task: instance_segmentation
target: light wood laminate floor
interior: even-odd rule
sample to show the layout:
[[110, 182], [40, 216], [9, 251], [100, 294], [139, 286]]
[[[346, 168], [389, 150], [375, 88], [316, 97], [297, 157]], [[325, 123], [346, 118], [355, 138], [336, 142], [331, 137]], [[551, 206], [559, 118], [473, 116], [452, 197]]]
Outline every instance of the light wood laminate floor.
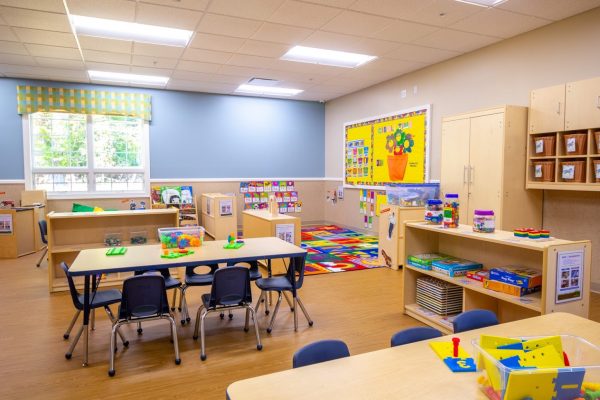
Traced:
[[[294, 332], [292, 315], [287, 307], [282, 306], [272, 335], [265, 332], [267, 319], [262, 312], [259, 319], [264, 350], [256, 351], [253, 331], [243, 332], [243, 314], [238, 310], [232, 321], [222, 320], [215, 314], [209, 315], [207, 326], [207, 361], [199, 360], [199, 342], [192, 341], [193, 325], [177, 326], [182, 362], [181, 366], [175, 366], [167, 323], [159, 321], [144, 324], [144, 334], [138, 337], [134, 326], [125, 327], [124, 333], [131, 343], [128, 349], [119, 348], [116, 364], [116, 377], [107, 377], [108, 360], [109, 320], [101, 309], [97, 311], [96, 330], [90, 334], [90, 366], [81, 367], [81, 350], [79, 344], [71, 360], [65, 360], [64, 354], [70, 343], [61, 338], [74, 312], [69, 293], [49, 294], [47, 286], [48, 275], [46, 262], [39, 268], [34, 267], [39, 253], [14, 260], [0, 260], [0, 301], [3, 305], [0, 341], [0, 399], [62, 399], [105, 398], [149, 399], [170, 398], [225, 399], [225, 388], [233, 381], [290, 368], [293, 351], [312, 341], [328, 338], [340, 338], [348, 344], [352, 355], [389, 347], [389, 338], [395, 331], [420, 324], [412, 318], [402, 315], [399, 308], [401, 272], [380, 269], [312, 276], [307, 276], [300, 295], [316, 324], [310, 328], [300, 313], [298, 332]], [[208, 290], [203, 288], [189, 288], [188, 298], [194, 318], [201, 294]], [[592, 319], [600, 322], [600, 295], [592, 294]]]

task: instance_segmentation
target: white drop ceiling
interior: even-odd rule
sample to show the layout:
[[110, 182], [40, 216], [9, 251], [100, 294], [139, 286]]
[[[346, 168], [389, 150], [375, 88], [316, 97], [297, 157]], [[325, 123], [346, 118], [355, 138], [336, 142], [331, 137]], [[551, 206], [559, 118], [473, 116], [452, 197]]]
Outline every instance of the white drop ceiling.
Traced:
[[[0, 76], [75, 82], [90, 82], [86, 70], [95, 70], [166, 76], [171, 77], [166, 89], [228, 94], [253, 77], [280, 80], [280, 86], [305, 90], [295, 98], [303, 100], [329, 100], [489, 45], [599, 6], [600, 0], [508, 0], [496, 7], [488, 9], [451, 0], [64, 0], [0, 0]], [[187, 48], [182, 48], [82, 36], [77, 41], [71, 29], [64, 2], [72, 14], [112, 19], [191, 30], [195, 32]], [[375, 55], [378, 59], [359, 68], [350, 69], [285, 61], [278, 59], [294, 44]]]

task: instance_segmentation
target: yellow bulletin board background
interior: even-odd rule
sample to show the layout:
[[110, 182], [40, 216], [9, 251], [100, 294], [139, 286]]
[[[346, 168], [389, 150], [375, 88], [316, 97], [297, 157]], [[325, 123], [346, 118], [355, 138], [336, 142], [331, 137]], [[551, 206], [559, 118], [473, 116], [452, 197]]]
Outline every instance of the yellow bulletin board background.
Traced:
[[430, 109], [430, 104], [376, 117], [370, 117], [359, 121], [349, 122], [344, 125], [344, 183], [346, 187], [369, 188], [380, 189], [387, 185], [407, 183], [423, 183], [428, 181]]

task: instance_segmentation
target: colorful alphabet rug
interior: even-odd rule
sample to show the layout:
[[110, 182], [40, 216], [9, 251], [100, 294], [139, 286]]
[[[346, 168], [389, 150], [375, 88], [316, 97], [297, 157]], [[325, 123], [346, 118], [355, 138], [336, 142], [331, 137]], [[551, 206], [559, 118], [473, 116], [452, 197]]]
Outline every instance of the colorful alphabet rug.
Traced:
[[308, 251], [306, 262], [305, 274], [309, 275], [370, 269], [382, 267], [378, 260], [378, 238], [333, 225], [326, 225], [324, 226], [311, 226], [302, 228], [302, 247]]

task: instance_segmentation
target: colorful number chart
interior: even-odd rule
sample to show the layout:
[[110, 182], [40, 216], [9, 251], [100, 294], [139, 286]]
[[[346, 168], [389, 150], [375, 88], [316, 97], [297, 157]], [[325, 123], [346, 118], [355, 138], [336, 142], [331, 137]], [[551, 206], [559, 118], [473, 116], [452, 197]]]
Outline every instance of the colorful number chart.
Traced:
[[270, 194], [274, 196], [279, 207], [279, 213], [300, 213], [302, 209], [302, 203], [299, 199], [298, 191], [296, 190], [294, 181], [250, 181], [250, 182], [240, 182], [240, 192], [244, 197], [244, 209], [267, 209]]

